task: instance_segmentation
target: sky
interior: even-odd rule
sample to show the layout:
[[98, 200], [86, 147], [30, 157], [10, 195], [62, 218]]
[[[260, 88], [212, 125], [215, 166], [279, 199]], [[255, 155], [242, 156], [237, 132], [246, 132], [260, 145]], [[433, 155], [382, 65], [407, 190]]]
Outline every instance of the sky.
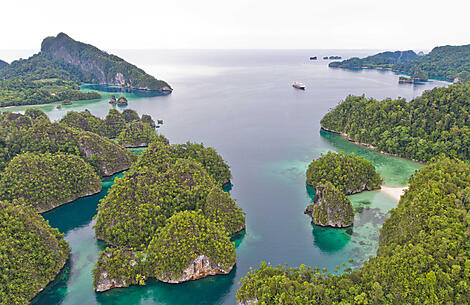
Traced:
[[395, 0], [391, 1], [373, 0], [292, 0], [288, 1], [266, 0], [155, 0], [151, 1], [135, 0], [82, 0], [78, 1], [56, 0], [5, 0], [0, 7], [0, 49], [21, 50], [39, 50], [42, 39], [63, 32], [75, 39], [92, 44], [102, 49], [304, 49], [346, 49], [429, 50], [438, 45], [461, 45], [470, 43], [470, 0], [427, 1], [419, 0]]

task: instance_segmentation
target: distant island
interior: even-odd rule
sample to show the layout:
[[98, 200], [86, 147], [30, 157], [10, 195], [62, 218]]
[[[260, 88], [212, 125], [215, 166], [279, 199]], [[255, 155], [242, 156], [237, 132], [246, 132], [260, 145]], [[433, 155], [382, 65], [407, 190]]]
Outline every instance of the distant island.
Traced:
[[418, 54], [411, 50], [406, 51], [384, 52], [363, 58], [354, 57], [340, 62], [332, 62], [328, 66], [334, 68], [355, 69], [380, 69], [391, 70], [409, 75], [411, 80], [402, 79], [401, 83], [409, 83], [426, 80], [429, 78], [446, 80], [454, 83], [470, 81], [470, 45], [464, 45], [462, 46], [447, 46], [435, 47], [430, 53], [425, 55], [421, 52]]
[[48, 37], [43, 40], [40, 52], [27, 59], [16, 60], [9, 65], [5, 63], [0, 63], [0, 107], [6, 106], [44, 104], [56, 102], [96, 99], [101, 97], [97, 92], [84, 92], [80, 90], [80, 85], [85, 83], [90, 84], [95, 84], [103, 86], [102, 90], [106, 90], [106, 86], [115, 86], [127, 91], [142, 91], [159, 95], [172, 93], [172, 88], [165, 81], [159, 80], [117, 56], [106, 53], [91, 45], [76, 41], [64, 33], [60, 33], [55, 37]]
[[405, 62], [409, 61], [418, 57], [418, 55], [414, 51], [411, 50], [407, 51], [384, 52], [363, 58], [354, 57], [340, 62], [331, 62], [328, 67], [337, 68], [354, 69], [369, 68], [373, 68], [392, 69], [394, 64]]

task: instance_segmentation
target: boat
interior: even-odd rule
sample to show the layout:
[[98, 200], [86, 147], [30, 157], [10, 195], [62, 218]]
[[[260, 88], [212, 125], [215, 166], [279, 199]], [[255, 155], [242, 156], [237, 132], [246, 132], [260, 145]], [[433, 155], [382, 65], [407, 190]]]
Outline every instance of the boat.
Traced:
[[329, 59], [328, 56], [323, 57], [324, 60], [328, 60]]
[[302, 83], [299, 82], [295, 82], [291, 85], [295, 88], [298, 89], [305, 90], [305, 85]]
[[309, 60], [317, 60], [317, 56], [313, 56], [309, 58], [311, 59]]

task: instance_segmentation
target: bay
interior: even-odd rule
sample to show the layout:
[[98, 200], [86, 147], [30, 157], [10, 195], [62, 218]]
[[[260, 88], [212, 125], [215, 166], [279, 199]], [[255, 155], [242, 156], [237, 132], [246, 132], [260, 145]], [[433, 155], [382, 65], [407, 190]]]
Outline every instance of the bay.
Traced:
[[[292, 266], [306, 265], [334, 270], [336, 266], [345, 263], [355, 269], [376, 252], [380, 227], [390, 211], [398, 202], [379, 191], [364, 192], [350, 197], [356, 211], [355, 224], [352, 229], [333, 229], [314, 227], [303, 211], [312, 199], [310, 190], [305, 186], [305, 171], [310, 161], [329, 150], [353, 152], [372, 161], [388, 186], [405, 186], [409, 176], [423, 165], [411, 161], [380, 154], [349, 142], [340, 136], [320, 131], [320, 118], [349, 94], [363, 95], [380, 99], [402, 97], [408, 100], [435, 86], [446, 86], [445, 82], [431, 81], [421, 85], [399, 85], [397, 75], [392, 72], [371, 70], [348, 71], [328, 68], [325, 60], [309, 61], [310, 56], [340, 55], [346, 57], [368, 55], [375, 51], [325, 50], [164, 50], [121, 50], [116, 53], [150, 73], [169, 82], [175, 90], [170, 96], [142, 97], [127, 93], [123, 94], [129, 99], [129, 107], [141, 114], [148, 113], [155, 119], [164, 119], [164, 125], [158, 130], [176, 144], [190, 141], [201, 142], [216, 149], [230, 165], [233, 175], [231, 194], [246, 213], [247, 229], [235, 242], [237, 247], [237, 265], [229, 275], [214, 276], [177, 285], [149, 281], [146, 285], [112, 290], [104, 293], [94, 293], [92, 285], [92, 270], [99, 253], [106, 245], [94, 238], [93, 218], [98, 203], [112, 183], [112, 178], [104, 182], [103, 192], [94, 196], [83, 198], [43, 215], [51, 224], [63, 232], [72, 249], [71, 258], [55, 282], [33, 300], [32, 304], [234, 304], [238, 282], [252, 267], [256, 268], [261, 261]], [[104, 92], [102, 100], [76, 102], [59, 110], [55, 105], [40, 106], [53, 121], [59, 119], [69, 110], [82, 111], [86, 109], [103, 118], [112, 106], [108, 102], [110, 93]], [[306, 86], [305, 92], [291, 87], [292, 81], [302, 81]], [[9, 111], [24, 111], [25, 107], [11, 107]]]

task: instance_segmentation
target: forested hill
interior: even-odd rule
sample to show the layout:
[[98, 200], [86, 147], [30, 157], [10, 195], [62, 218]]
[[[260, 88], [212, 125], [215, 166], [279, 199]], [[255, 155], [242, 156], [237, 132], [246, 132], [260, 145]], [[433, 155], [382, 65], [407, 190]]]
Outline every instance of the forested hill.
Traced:
[[385, 52], [362, 58], [356, 57], [339, 62], [331, 62], [328, 66], [334, 68], [357, 69], [363, 68], [390, 69], [397, 72], [407, 73], [412, 76], [424, 79], [431, 78], [452, 81], [457, 77], [462, 82], [470, 81], [470, 45], [464, 45], [460, 46], [444, 46], [436, 47], [428, 54], [421, 56], [416, 55], [414, 51], [407, 51]]
[[2, 60], [0, 60], [0, 70], [1, 70], [7, 66], [8, 66], [8, 63]]
[[357, 69], [366, 67], [369, 68], [392, 68], [394, 64], [400, 63], [404, 63], [414, 59], [419, 56], [412, 50], [406, 51], [397, 51], [393, 52], [387, 51], [363, 58], [354, 57], [340, 62], [331, 62], [328, 67], [341, 68]]
[[426, 162], [441, 154], [463, 160], [470, 160], [470, 83], [437, 88], [424, 92], [422, 96], [416, 98], [408, 103], [403, 99], [394, 100], [388, 99], [381, 101], [373, 99], [368, 99], [363, 96], [349, 96], [331, 111], [324, 116], [321, 121], [322, 128], [340, 133], [346, 134], [351, 140], [376, 146], [378, 150]]
[[444, 79], [452, 81], [456, 76], [462, 81], [470, 81], [470, 45], [464, 45], [462, 46], [443, 46], [434, 48], [430, 53], [405, 63], [396, 64], [393, 68], [395, 70], [411, 74], [413, 71], [420, 70], [428, 74], [428, 78], [435, 78]]
[[152, 90], [171, 89], [167, 83], [152, 76], [146, 73], [141, 69], [129, 63], [117, 56], [106, 53], [91, 45], [80, 42], [74, 40], [64, 33], [60, 33], [55, 37], [48, 37], [43, 40], [41, 47], [41, 55], [57, 60], [62, 60], [76, 68], [75, 71], [69, 68], [70, 73], [78, 76], [79, 80], [86, 83], [92, 83], [130, 87], [135, 89]]
[[81, 92], [79, 85], [83, 83], [89, 83], [118, 86], [133, 90], [144, 90], [161, 94], [171, 93], [172, 89], [166, 82], [157, 79], [137, 67], [114, 55], [110, 55], [90, 45], [76, 41], [65, 34], [61, 33], [54, 37], [49, 37], [44, 40], [41, 47], [41, 52], [26, 59], [17, 60], [0, 69], [0, 106], [44, 104], [69, 100], [73, 101], [101, 98], [97, 92]]

